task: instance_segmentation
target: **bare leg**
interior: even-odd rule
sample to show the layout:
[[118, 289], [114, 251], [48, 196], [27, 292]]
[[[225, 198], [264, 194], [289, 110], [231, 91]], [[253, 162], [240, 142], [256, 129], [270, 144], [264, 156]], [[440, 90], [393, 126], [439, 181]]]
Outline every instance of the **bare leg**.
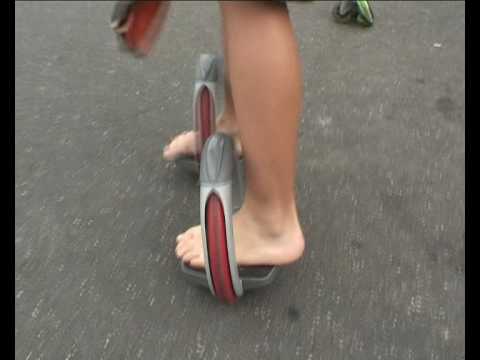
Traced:
[[236, 133], [238, 132], [238, 128], [236, 122], [235, 109], [233, 99], [230, 79], [229, 64], [229, 55], [228, 50], [225, 45], [226, 41], [225, 35], [223, 39], [224, 47], [224, 89], [225, 99], [224, 110], [222, 115], [221, 121], [219, 125], [231, 129]]
[[[280, 265], [293, 262], [303, 254], [304, 240], [298, 219], [294, 192], [296, 165], [298, 128], [303, 94], [301, 66], [297, 44], [286, 6], [261, 2], [220, 2], [224, 21], [225, 52], [228, 56], [228, 61], [234, 107], [245, 160], [247, 181], [245, 202], [234, 218], [235, 247], [238, 263], [244, 265], [258, 265], [263, 264]], [[197, 225], [177, 237], [176, 255], [193, 266], [200, 267], [204, 265], [200, 229]]]

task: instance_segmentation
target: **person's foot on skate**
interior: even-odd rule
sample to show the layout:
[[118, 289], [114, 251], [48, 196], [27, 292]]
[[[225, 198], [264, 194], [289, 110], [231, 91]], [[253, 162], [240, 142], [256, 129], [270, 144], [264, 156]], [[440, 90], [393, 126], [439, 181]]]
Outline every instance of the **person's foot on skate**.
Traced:
[[[302, 256], [304, 249], [304, 238], [295, 212], [290, 214], [280, 215], [274, 211], [258, 216], [255, 211], [251, 211], [244, 205], [234, 216], [233, 220], [234, 226], [235, 253], [238, 265], [245, 266], [280, 265], [286, 265], [294, 262]], [[200, 226], [196, 226], [177, 236], [176, 255], [181, 261], [194, 268], [204, 268], [204, 257], [201, 230]]]
[[[173, 161], [183, 157], [195, 157], [197, 150], [196, 140], [197, 142], [197, 133], [193, 130], [183, 132], [172, 139], [168, 145], [164, 147], [163, 154], [164, 159], [168, 161]], [[233, 124], [233, 120], [230, 120], [226, 115], [222, 114], [218, 116], [217, 125], [217, 131], [227, 134], [233, 137], [235, 145], [236, 154], [240, 157], [242, 153], [241, 143], [239, 138], [237, 129]]]

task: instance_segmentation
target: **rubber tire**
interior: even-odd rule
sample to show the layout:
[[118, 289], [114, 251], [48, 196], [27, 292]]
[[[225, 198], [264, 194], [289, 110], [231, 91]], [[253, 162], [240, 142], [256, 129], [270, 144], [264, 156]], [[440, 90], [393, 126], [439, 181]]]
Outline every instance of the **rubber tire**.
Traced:
[[196, 115], [196, 121], [200, 123], [195, 124], [199, 133], [199, 137], [200, 145], [197, 153], [196, 158], [199, 163], [204, 144], [206, 141], [215, 131], [215, 119], [213, 118], [215, 113], [215, 106], [211, 92], [207, 86], [203, 86], [199, 92], [197, 101], [199, 101], [198, 112]]
[[126, 45], [138, 56], [146, 56], [150, 51], [160, 30], [157, 17], [162, 4], [156, 1], [142, 1], [134, 4], [127, 21], [131, 21], [131, 23], [125, 35], [124, 34]]
[[230, 304], [236, 303], [237, 298], [233, 286], [228, 255], [226, 228], [223, 204], [218, 196], [213, 192], [207, 199], [205, 213], [206, 232], [209, 264], [212, 283], [214, 290], [215, 296], [221, 300]]

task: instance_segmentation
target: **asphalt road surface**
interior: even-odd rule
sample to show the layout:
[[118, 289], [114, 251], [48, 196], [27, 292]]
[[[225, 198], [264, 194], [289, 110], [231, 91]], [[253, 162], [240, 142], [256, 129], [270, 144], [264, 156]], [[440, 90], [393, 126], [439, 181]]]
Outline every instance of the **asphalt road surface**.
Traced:
[[453, 360], [464, 358], [465, 340], [465, 253], [464, 249], [465, 211], [465, 39], [464, 2], [374, 2], [376, 25], [370, 29], [333, 23], [331, 13], [333, 2], [294, 3], [289, 5], [301, 47], [305, 76], [305, 101], [301, 127], [297, 185], [301, 220], [307, 243], [303, 260], [282, 270], [277, 281], [268, 288], [247, 294], [235, 307], [221, 304], [205, 290], [190, 285], [183, 277], [174, 254], [175, 236], [198, 221], [199, 190], [192, 173], [162, 161], [162, 148], [175, 133], [190, 128], [194, 63], [201, 52], [220, 52], [220, 18], [216, 2], [174, 2], [166, 28], [151, 57], [142, 61], [119, 52], [109, 22], [112, 2], [15, 2], [15, 318], [15, 357], [19, 360], [49, 359], [282, 359], [398, 359]]

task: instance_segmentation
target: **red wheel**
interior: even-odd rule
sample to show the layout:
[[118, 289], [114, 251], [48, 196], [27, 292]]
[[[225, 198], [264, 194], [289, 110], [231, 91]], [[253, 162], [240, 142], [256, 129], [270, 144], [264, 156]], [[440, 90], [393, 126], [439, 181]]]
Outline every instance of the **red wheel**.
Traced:
[[229, 264], [227, 244], [227, 239], [225, 221], [223, 205], [219, 197], [215, 194], [211, 194], [208, 199], [206, 205], [206, 232], [208, 251], [208, 256], [212, 282], [215, 294], [218, 298], [231, 304], [235, 302], [237, 298], [233, 287]]
[[127, 22], [130, 22], [125, 38], [126, 43], [129, 48], [134, 50], [141, 55], [147, 55], [151, 49], [158, 34], [167, 12], [169, 4], [162, 1], [139, 1], [133, 5], [134, 7], [129, 15]]
[[198, 161], [200, 161], [201, 152], [206, 141], [215, 131], [215, 120], [214, 118], [215, 110], [213, 97], [208, 87], [207, 86], [203, 86], [200, 91], [196, 108], [197, 110], [196, 118], [197, 123], [196, 126], [199, 133], [199, 144], [196, 156]]

